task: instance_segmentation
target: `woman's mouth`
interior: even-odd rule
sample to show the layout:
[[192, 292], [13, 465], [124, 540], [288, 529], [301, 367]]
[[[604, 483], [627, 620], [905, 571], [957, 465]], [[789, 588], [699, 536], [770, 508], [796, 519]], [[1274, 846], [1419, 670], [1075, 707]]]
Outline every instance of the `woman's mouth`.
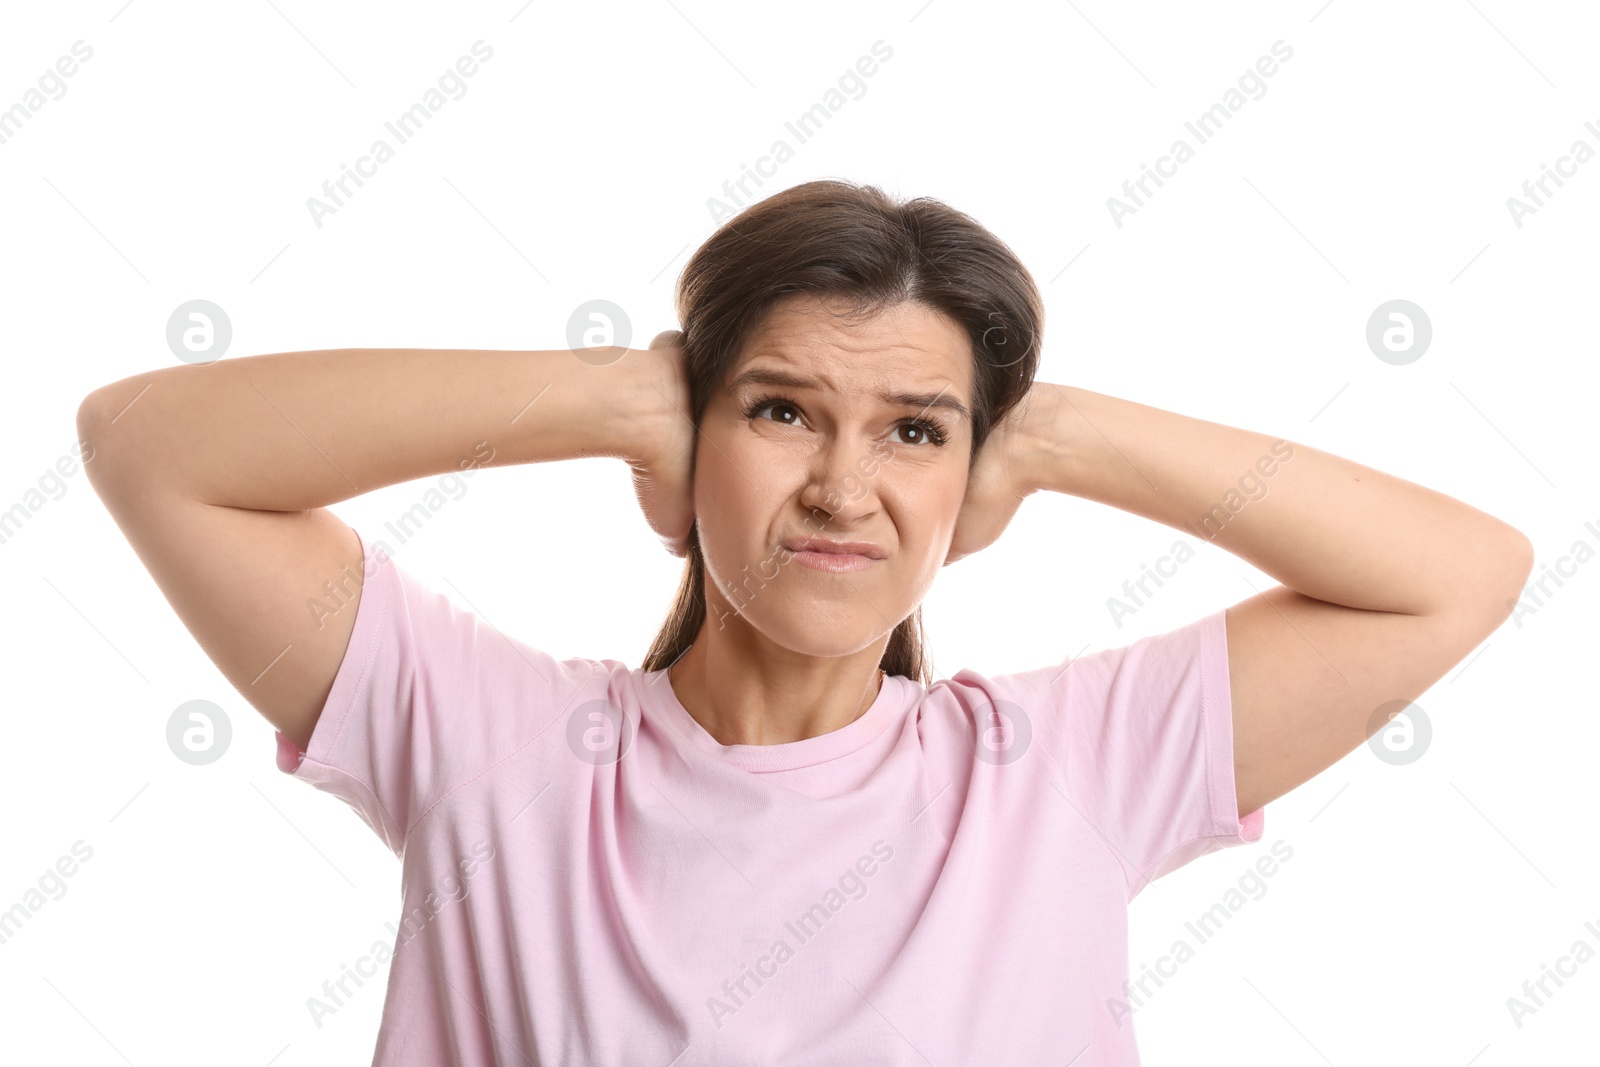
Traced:
[[824, 572], [837, 573], [861, 570], [882, 561], [886, 553], [872, 542], [840, 541], [816, 537], [801, 537], [787, 539], [783, 544], [795, 561], [806, 567]]
[[838, 553], [806, 550], [791, 553], [793, 560], [801, 565], [818, 570], [835, 573], [862, 570], [881, 561], [860, 553]]

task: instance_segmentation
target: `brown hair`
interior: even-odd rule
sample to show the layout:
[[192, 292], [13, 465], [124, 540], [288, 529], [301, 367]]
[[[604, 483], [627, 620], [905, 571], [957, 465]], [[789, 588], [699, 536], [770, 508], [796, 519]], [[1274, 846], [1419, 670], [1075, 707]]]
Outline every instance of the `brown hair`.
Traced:
[[[1043, 327], [1043, 302], [1031, 275], [1011, 249], [972, 218], [930, 197], [897, 202], [876, 186], [821, 179], [786, 189], [750, 206], [721, 226], [692, 256], [678, 280], [676, 299], [690, 389], [693, 421], [697, 427], [715, 390], [721, 387], [749, 337], [776, 303], [791, 294], [810, 293], [868, 315], [906, 301], [948, 315], [968, 336], [975, 357], [971, 455], [975, 455], [994, 425], [1022, 400], [1034, 382]], [[696, 530], [691, 530], [684, 573], [674, 602], [643, 663], [645, 672], [667, 668], [691, 645], [706, 618], [705, 567]], [[920, 607], [893, 629], [879, 664], [887, 672], [932, 685], [931, 666], [925, 655]]]

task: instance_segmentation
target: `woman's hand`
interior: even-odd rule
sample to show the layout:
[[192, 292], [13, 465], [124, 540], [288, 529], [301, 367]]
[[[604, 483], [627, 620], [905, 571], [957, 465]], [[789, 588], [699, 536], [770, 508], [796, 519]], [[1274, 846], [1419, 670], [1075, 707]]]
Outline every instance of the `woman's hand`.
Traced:
[[643, 364], [645, 406], [654, 413], [646, 421], [642, 438], [629, 459], [635, 492], [646, 519], [670, 553], [681, 558], [687, 554], [688, 538], [694, 521], [692, 475], [696, 434], [690, 411], [690, 391], [680, 331], [672, 330], [657, 335], [647, 350], [631, 352], [627, 358], [640, 358]]
[[945, 565], [987, 547], [999, 538], [1026, 497], [1041, 487], [1033, 472], [1048, 448], [1041, 424], [1048, 419], [1048, 398], [1037, 385], [1002, 421], [994, 426], [973, 460], [965, 496]]

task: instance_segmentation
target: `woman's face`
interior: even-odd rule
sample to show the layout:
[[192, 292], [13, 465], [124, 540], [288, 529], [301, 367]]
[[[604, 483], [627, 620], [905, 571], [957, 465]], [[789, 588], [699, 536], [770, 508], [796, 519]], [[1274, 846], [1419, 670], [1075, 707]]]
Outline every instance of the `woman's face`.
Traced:
[[[708, 624], [722, 628], [741, 618], [772, 641], [804, 655], [837, 656], [861, 650], [888, 633], [920, 603], [946, 558], [965, 491], [971, 455], [973, 354], [965, 333], [950, 319], [919, 304], [900, 304], [869, 318], [840, 318], [808, 293], [780, 301], [748, 343], [704, 413], [695, 461], [694, 500], [698, 534], [707, 569]], [[801, 550], [807, 537], [868, 544], [861, 554], [825, 556]]]

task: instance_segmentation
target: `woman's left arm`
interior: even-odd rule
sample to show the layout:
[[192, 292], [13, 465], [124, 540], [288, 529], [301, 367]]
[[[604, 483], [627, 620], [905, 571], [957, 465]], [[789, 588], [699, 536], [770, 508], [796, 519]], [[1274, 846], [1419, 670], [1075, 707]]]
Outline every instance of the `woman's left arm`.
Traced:
[[1506, 620], [1532, 568], [1533, 546], [1519, 530], [1454, 498], [1311, 447], [1064, 385], [1037, 383], [1023, 406], [987, 441], [975, 464], [951, 560], [994, 540], [1027, 494], [1042, 489], [1068, 493], [1144, 516], [1226, 549], [1282, 583], [1226, 609], [1239, 816], [1255, 811], [1334, 764], [1385, 725], [1380, 706], [1417, 698]]

